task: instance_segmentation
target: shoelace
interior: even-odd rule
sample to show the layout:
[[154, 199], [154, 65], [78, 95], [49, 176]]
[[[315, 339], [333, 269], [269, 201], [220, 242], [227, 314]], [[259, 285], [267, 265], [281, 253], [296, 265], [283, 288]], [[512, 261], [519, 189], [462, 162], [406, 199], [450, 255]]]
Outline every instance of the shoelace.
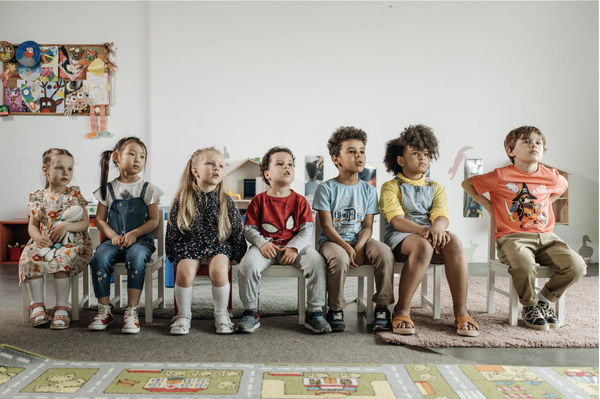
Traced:
[[333, 313], [333, 315], [332, 319], [335, 320], [343, 320], [343, 316], [342, 313]]
[[218, 316], [217, 318], [217, 322], [218, 322], [220, 326], [226, 326], [230, 327], [234, 325], [226, 316]]
[[527, 319], [543, 319], [544, 317], [543, 311], [538, 306], [534, 306], [532, 310], [527, 313], [525, 315]]
[[546, 318], [550, 317], [555, 318], [557, 317], [554, 311], [549, 305], [550, 304], [541, 304], [540, 307], [542, 310]]
[[386, 313], [384, 312], [377, 312], [375, 318], [380, 319], [385, 319], [386, 317]]

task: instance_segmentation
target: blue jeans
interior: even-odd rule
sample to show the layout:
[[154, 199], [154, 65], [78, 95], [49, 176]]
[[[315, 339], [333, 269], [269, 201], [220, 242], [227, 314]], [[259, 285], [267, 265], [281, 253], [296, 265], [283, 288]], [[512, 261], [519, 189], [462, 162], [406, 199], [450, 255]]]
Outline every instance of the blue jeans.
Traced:
[[155, 251], [154, 240], [146, 236], [138, 239], [138, 241], [129, 247], [122, 249], [112, 244], [110, 240], [105, 240], [98, 246], [94, 255], [90, 263], [93, 286], [96, 298], [106, 297], [110, 296], [110, 282], [111, 276], [114, 271], [113, 265], [124, 260], [127, 270], [127, 288], [137, 289], [142, 290], [144, 282], [146, 263]]

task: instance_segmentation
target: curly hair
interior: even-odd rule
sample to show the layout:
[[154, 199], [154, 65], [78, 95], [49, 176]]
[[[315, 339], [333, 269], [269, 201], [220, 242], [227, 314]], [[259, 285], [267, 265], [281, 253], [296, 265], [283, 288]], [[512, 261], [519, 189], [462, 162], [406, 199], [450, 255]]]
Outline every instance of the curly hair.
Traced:
[[[507, 148], [513, 151], [515, 147], [517, 140], [521, 139], [525, 140], [529, 139], [532, 133], [536, 133], [541, 137], [543, 144], [544, 152], [547, 152], [546, 145], [546, 139], [542, 132], [536, 127], [532, 126], [521, 126], [510, 131], [506, 137], [504, 141], [504, 148]], [[508, 157], [514, 165], [514, 157]]]
[[286, 147], [275, 146], [268, 150], [262, 158], [260, 165], [260, 170], [263, 181], [268, 185], [270, 185], [269, 181], [265, 178], [264, 172], [268, 170], [270, 164], [271, 156], [276, 153], [283, 152], [288, 153], [292, 158], [295, 167], [295, 158], [291, 150]]
[[403, 156], [405, 149], [409, 146], [419, 150], [427, 150], [429, 154], [430, 159], [437, 159], [439, 155], [438, 148], [438, 142], [431, 128], [421, 124], [408, 126], [398, 137], [387, 142], [384, 158], [384, 162], [387, 171], [396, 174], [402, 173], [402, 168], [397, 161], [397, 156]]
[[330, 156], [339, 156], [341, 151], [342, 143], [347, 140], [356, 139], [362, 141], [366, 146], [367, 140], [367, 134], [362, 130], [351, 126], [347, 127], [340, 127], [333, 133], [328, 141], [327, 146]]

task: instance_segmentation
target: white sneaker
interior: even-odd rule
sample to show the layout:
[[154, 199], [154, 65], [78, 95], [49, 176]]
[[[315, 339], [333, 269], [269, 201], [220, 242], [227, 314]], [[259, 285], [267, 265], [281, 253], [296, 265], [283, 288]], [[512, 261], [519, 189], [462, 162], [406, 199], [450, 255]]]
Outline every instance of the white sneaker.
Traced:
[[113, 315], [113, 311], [114, 307], [112, 304], [108, 305], [104, 305], [99, 303], [98, 306], [98, 312], [96, 316], [88, 327], [88, 329], [92, 331], [96, 331], [105, 330], [109, 324], [114, 321]]
[[217, 334], [229, 334], [234, 332], [234, 323], [231, 322], [230, 315], [227, 313], [220, 313], [215, 315], [215, 325]]
[[124, 320], [123, 324], [122, 333], [139, 333], [140, 329], [139, 318], [139, 306], [135, 306], [131, 307], [126, 307], [125, 309]]
[[170, 326], [170, 334], [177, 335], [183, 335], [188, 334], [191, 326], [191, 322], [192, 314], [179, 314], [173, 317], [173, 322]]

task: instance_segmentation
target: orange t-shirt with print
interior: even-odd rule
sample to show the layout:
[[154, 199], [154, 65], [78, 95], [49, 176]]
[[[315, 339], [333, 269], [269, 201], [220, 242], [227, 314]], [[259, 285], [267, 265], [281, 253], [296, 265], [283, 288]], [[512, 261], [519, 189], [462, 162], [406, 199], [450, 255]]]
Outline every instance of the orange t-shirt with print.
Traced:
[[486, 174], [471, 177], [471, 182], [479, 195], [489, 192], [492, 209], [497, 231], [495, 235], [496, 239], [507, 234], [522, 232], [537, 233], [552, 233], [555, 223], [550, 196], [554, 194], [561, 195], [567, 187], [567, 180], [559, 174], [557, 170], [548, 168], [540, 164], [537, 171], [533, 173], [526, 173], [519, 170], [513, 165], [500, 168]]

